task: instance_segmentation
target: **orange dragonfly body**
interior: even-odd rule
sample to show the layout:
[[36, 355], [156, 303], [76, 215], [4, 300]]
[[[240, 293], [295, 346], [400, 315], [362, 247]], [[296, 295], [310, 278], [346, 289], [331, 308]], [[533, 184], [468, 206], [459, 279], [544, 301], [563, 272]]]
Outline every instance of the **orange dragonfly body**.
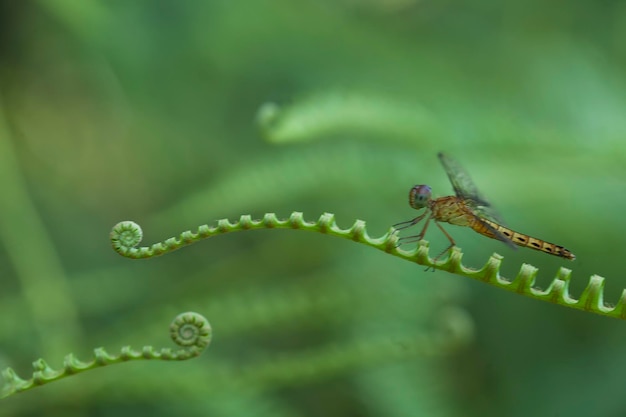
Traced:
[[509, 246], [515, 249], [515, 245], [526, 247], [571, 260], [575, 260], [575, 255], [563, 246], [558, 245], [514, 231], [505, 226], [499, 216], [483, 196], [482, 197], [466, 172], [456, 161], [440, 152], [439, 158], [444, 167], [453, 186], [456, 195], [432, 199], [432, 189], [427, 185], [416, 185], [409, 192], [409, 202], [412, 207], [418, 210], [425, 209], [424, 213], [411, 220], [399, 223], [393, 226], [396, 231], [411, 227], [426, 218], [426, 222], [419, 235], [403, 237], [398, 240], [400, 244], [423, 239], [431, 219], [440, 228], [450, 242], [450, 246], [444, 250], [442, 254], [455, 245], [455, 241], [443, 228], [439, 222], [446, 222], [454, 225], [470, 227], [477, 232], [487, 237], [500, 240]]

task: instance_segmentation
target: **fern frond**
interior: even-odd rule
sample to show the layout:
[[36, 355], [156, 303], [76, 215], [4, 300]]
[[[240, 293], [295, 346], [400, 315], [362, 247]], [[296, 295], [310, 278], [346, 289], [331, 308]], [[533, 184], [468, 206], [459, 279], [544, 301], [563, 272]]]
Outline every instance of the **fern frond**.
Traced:
[[34, 371], [32, 377], [27, 380], [20, 378], [12, 368], [6, 368], [2, 373], [4, 384], [0, 393], [0, 398], [4, 398], [19, 392], [25, 391], [82, 372], [109, 365], [136, 360], [155, 360], [180, 361], [199, 356], [206, 347], [211, 343], [212, 331], [208, 320], [198, 313], [186, 312], [176, 316], [170, 325], [170, 335], [172, 339], [181, 349], [174, 351], [169, 348], [156, 349], [151, 346], [145, 346], [140, 350], [134, 350], [129, 346], [122, 347], [119, 354], [110, 354], [102, 347], [94, 349], [93, 360], [86, 362], [79, 361], [73, 354], [68, 354], [64, 360], [63, 369], [53, 370], [42, 358], [33, 362]]
[[203, 225], [199, 227], [196, 233], [185, 231], [177, 238], [172, 238], [144, 247], [137, 247], [141, 241], [143, 233], [139, 225], [131, 221], [120, 222], [112, 228], [110, 238], [114, 250], [123, 256], [135, 259], [149, 258], [165, 254], [204, 239], [221, 234], [239, 231], [263, 229], [284, 229], [305, 230], [339, 237], [367, 245], [406, 260], [435, 269], [439, 269], [487, 283], [497, 287], [536, 299], [605, 316], [626, 319], [626, 289], [622, 293], [619, 302], [613, 307], [605, 304], [603, 298], [604, 278], [594, 274], [578, 300], [569, 295], [569, 284], [572, 270], [561, 267], [547, 289], [543, 290], [534, 286], [538, 269], [528, 264], [523, 264], [515, 279], [510, 280], [500, 275], [499, 271], [503, 257], [495, 252], [483, 267], [478, 270], [464, 266], [461, 261], [463, 254], [460, 248], [456, 247], [451, 248], [448, 258], [439, 262], [429, 258], [429, 243], [423, 240], [419, 242], [417, 248], [407, 251], [397, 247], [398, 238], [391, 229], [384, 235], [378, 238], [372, 238], [367, 234], [365, 221], [357, 220], [349, 229], [343, 229], [337, 226], [333, 214], [325, 213], [315, 222], [304, 221], [302, 212], [293, 212], [288, 219], [279, 220], [274, 213], [267, 213], [261, 220], [253, 220], [250, 215], [242, 215], [238, 221], [232, 223], [227, 219], [218, 220], [216, 226]]
[[270, 102], [263, 104], [257, 112], [257, 122], [262, 132], [268, 141], [278, 144], [316, 140], [332, 137], [332, 134], [361, 132], [368, 134], [374, 133], [386, 138], [411, 143], [416, 137], [435, 142], [441, 130], [435, 116], [419, 103], [399, 100], [397, 97], [389, 98], [376, 94], [370, 94], [360, 91], [334, 91], [330, 90], [301, 98], [291, 105], [283, 106]]

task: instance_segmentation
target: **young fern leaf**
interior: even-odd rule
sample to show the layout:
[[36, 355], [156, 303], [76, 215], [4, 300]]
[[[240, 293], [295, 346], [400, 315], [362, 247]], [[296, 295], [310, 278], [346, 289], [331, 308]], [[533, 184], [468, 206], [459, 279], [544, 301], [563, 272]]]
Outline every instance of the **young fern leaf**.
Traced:
[[621, 297], [615, 306], [607, 306], [603, 301], [604, 278], [594, 274], [578, 300], [569, 295], [569, 284], [572, 270], [561, 267], [547, 289], [543, 290], [534, 286], [538, 269], [528, 264], [523, 264], [514, 280], [509, 280], [499, 274], [502, 257], [495, 252], [479, 271], [462, 265], [462, 253], [460, 248], [456, 247], [451, 248], [447, 259], [435, 261], [429, 257], [429, 245], [427, 241], [421, 240], [415, 249], [407, 251], [397, 247], [398, 238], [391, 229], [379, 238], [368, 237], [365, 221], [357, 220], [349, 229], [342, 229], [337, 226], [333, 214], [325, 213], [315, 222], [308, 222], [303, 219], [303, 213], [293, 212], [288, 219], [279, 220], [274, 213], [267, 213], [261, 220], [252, 220], [251, 215], [242, 215], [238, 221], [232, 223], [227, 219], [218, 220], [215, 226], [203, 225], [198, 228], [197, 232], [185, 231], [177, 238], [172, 238], [144, 247], [137, 247], [141, 241], [143, 233], [139, 225], [131, 221], [123, 221], [113, 227], [110, 237], [114, 250], [123, 256], [135, 259], [149, 258], [165, 254], [209, 237], [231, 232], [260, 229], [283, 229], [306, 230], [340, 237], [361, 243], [406, 260], [435, 269], [439, 269], [484, 282], [497, 287], [524, 295], [531, 298], [614, 318], [626, 319], [626, 290], [622, 291]]
[[94, 349], [94, 356], [91, 361], [83, 362], [77, 359], [72, 353], [65, 356], [63, 368], [59, 370], [52, 369], [42, 358], [33, 362], [34, 371], [31, 379], [25, 380], [19, 377], [12, 368], [6, 368], [2, 373], [4, 384], [0, 393], [0, 398], [4, 398], [75, 374], [105, 366], [135, 360], [157, 360], [178, 361], [185, 360], [199, 356], [206, 347], [210, 344], [212, 336], [212, 329], [207, 319], [198, 313], [192, 312], [187, 312], [177, 315], [170, 325], [170, 335], [172, 339], [181, 349], [174, 351], [170, 348], [163, 348], [156, 350], [151, 346], [145, 346], [139, 351], [133, 349], [129, 346], [122, 347], [117, 355], [107, 353], [103, 347]]

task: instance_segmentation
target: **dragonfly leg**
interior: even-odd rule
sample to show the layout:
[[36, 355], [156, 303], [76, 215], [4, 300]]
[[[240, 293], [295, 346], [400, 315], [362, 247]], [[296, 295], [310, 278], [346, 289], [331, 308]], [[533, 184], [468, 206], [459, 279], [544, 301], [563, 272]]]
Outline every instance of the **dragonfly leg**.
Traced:
[[431, 214], [426, 221], [422, 230], [417, 237], [417, 239], [418, 241], [423, 239], [425, 235], [429, 224], [433, 216]]
[[454, 240], [446, 231], [439, 222], [435, 221], [435, 223], [448, 239], [450, 243], [450, 245], [434, 258], [434, 261], [436, 261], [445, 253], [455, 246], [456, 244]]
[[421, 215], [415, 218], [408, 221], [402, 222], [392, 225], [394, 232], [408, 228], [418, 223], [425, 217], [427, 213], [426, 212]]
[[[429, 224], [433, 216], [430, 214], [425, 223], [422, 229], [418, 235], [407, 236], [402, 238], [398, 239], [398, 243], [396, 247], [406, 243], [410, 243], [422, 240], [427, 230]], [[420, 216], [412, 221], [410, 222], [416, 221], [412, 225], [417, 223], [425, 217], [427, 213], [425, 213]], [[410, 226], [406, 226], [405, 228]]]

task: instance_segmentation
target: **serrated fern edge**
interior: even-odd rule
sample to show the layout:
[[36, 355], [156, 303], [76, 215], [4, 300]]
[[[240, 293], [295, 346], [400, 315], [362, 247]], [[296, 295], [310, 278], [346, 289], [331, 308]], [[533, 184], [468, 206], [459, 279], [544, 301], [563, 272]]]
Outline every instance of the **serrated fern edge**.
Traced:
[[123, 221], [114, 226], [109, 236], [114, 250], [123, 256], [135, 259], [149, 258], [165, 254], [207, 238], [231, 232], [262, 229], [285, 229], [304, 230], [336, 236], [364, 244], [398, 257], [430, 268], [442, 270], [484, 282], [497, 287], [535, 299], [552, 303], [605, 316], [626, 319], [626, 290], [622, 291], [621, 297], [615, 306], [610, 306], [604, 303], [604, 278], [593, 274], [578, 300], [569, 294], [571, 270], [563, 267], [559, 269], [554, 279], [545, 290], [534, 286], [538, 269], [528, 264], [522, 264], [519, 272], [513, 281], [501, 276], [499, 272], [503, 257], [495, 252], [483, 267], [477, 270], [465, 266], [461, 263], [463, 254], [460, 248], [454, 246], [445, 260], [435, 261], [429, 257], [429, 243], [423, 240], [419, 242], [416, 248], [408, 251], [397, 247], [398, 238], [392, 229], [379, 238], [368, 237], [365, 221], [357, 220], [349, 229], [343, 229], [336, 225], [334, 214], [325, 213], [315, 222], [305, 222], [302, 212], [293, 212], [287, 219], [279, 220], [274, 213], [266, 213], [261, 220], [253, 220], [250, 215], [242, 215], [238, 221], [232, 223], [227, 219], [218, 220], [215, 226], [203, 225], [198, 228], [197, 232], [185, 231], [177, 238], [173, 237], [146, 247], [136, 247], [141, 241], [143, 233], [139, 225], [131, 221]]
[[211, 327], [207, 319], [198, 313], [187, 312], [177, 315], [170, 325], [170, 335], [173, 341], [183, 348], [174, 351], [169, 348], [156, 349], [151, 346], [145, 346], [140, 350], [134, 350], [129, 346], [121, 347], [119, 354], [110, 354], [102, 347], [94, 349], [93, 359], [87, 362], [83, 362], [77, 359], [73, 354], [69, 354], [64, 358], [63, 367], [58, 370], [52, 369], [42, 358], [33, 362], [34, 371], [32, 377], [26, 380], [19, 377], [12, 368], [6, 368], [2, 373], [4, 384], [0, 393], [0, 398], [4, 398], [66, 377], [101, 367], [136, 360], [155, 360], [178, 361], [186, 360], [199, 356], [210, 343], [212, 336]]

